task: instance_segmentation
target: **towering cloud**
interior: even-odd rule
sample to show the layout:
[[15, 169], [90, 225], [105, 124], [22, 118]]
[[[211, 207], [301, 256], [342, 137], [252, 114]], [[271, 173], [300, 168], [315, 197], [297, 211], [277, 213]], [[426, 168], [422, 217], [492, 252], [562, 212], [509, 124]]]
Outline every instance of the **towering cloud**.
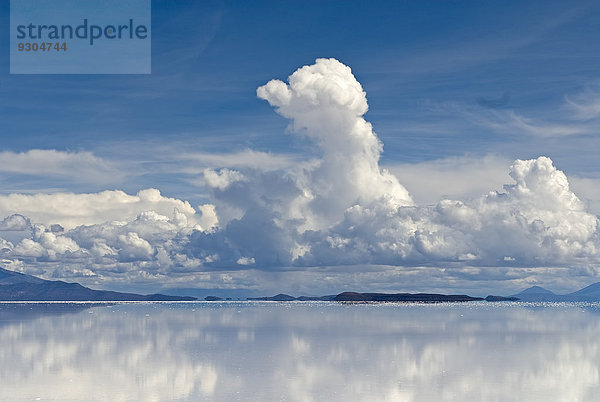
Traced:
[[212, 188], [217, 212], [224, 226], [222, 232], [208, 235], [198, 234], [193, 238], [193, 254], [204, 257], [209, 253], [207, 244], [214, 244], [217, 237], [219, 262], [227, 265], [248, 257], [254, 258], [258, 265], [290, 265], [312, 248], [303, 236], [305, 232], [324, 231], [344, 218], [347, 209], [357, 205], [383, 205], [393, 211], [404, 206], [412, 206], [413, 202], [408, 192], [393, 175], [378, 166], [382, 145], [368, 122], [362, 117], [368, 108], [365, 92], [348, 67], [334, 59], [318, 59], [314, 65], [302, 67], [289, 77], [289, 84], [275, 79], [258, 88], [257, 95], [276, 108], [277, 112], [291, 121], [289, 128], [292, 133], [307, 140], [314, 145], [315, 152], [312, 159], [291, 168], [263, 172], [256, 169], [247, 169], [242, 172], [227, 170], [205, 172], [205, 182]]
[[279, 114], [291, 120], [290, 130], [306, 137], [317, 146], [319, 159], [315, 166], [305, 170], [302, 179], [302, 193], [307, 205], [302, 211], [304, 216], [310, 216], [314, 218], [306, 228], [323, 228], [339, 219], [344, 210], [353, 205], [367, 205], [374, 202], [384, 202], [395, 208], [414, 204], [406, 189], [392, 175], [378, 166], [382, 146], [371, 125], [363, 117], [368, 108], [365, 92], [348, 67], [334, 59], [318, 59], [314, 65], [302, 67], [289, 77], [289, 85], [275, 79], [258, 88], [257, 95], [274, 106]]

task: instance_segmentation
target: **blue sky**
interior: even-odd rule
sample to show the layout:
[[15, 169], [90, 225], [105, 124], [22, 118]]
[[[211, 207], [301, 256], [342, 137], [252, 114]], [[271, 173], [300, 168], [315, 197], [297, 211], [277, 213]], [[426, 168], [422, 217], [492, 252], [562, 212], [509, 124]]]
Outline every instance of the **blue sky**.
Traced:
[[[566, 171], [587, 172], [592, 160], [583, 143], [578, 158], [561, 153], [563, 140], [539, 141], [521, 132], [501, 133], [476, 125], [447, 105], [454, 103], [477, 110], [477, 98], [496, 99], [510, 93], [509, 102], [503, 107], [533, 118], [555, 120], [566, 95], [577, 94], [596, 81], [600, 61], [596, 46], [598, 5], [581, 3], [568, 9], [562, 2], [391, 2], [375, 6], [357, 2], [181, 2], [153, 2], [152, 75], [26, 76], [8, 75], [8, 34], [3, 35], [1, 96], [4, 148], [20, 152], [32, 147], [109, 152], [120, 141], [167, 143], [185, 143], [198, 149], [214, 151], [247, 147], [274, 152], [293, 152], [290, 141], [280, 133], [286, 124], [254, 96], [256, 87], [274, 77], [284, 78], [296, 68], [320, 57], [334, 57], [351, 67], [366, 91], [371, 109], [367, 116], [385, 145], [384, 161], [415, 162], [471, 153], [500, 152], [511, 158], [548, 154]], [[8, 3], [2, 3], [2, 18], [8, 22]]]
[[[272, 107], [256, 96], [256, 88], [274, 78], [284, 80], [300, 66], [313, 64], [317, 57], [335, 58], [349, 67], [366, 92], [370, 110], [365, 114], [384, 146], [380, 164], [394, 172], [420, 205], [436, 203], [444, 194], [467, 199], [511, 183], [508, 171], [513, 160], [550, 156], [556, 167], [566, 173], [580, 198], [597, 215], [600, 207], [600, 168], [597, 163], [600, 92], [599, 5], [593, 2], [508, 1], [504, 2], [450, 1], [431, 2], [275, 1], [246, 2], [216, 1], [152, 1], [152, 75], [9, 75], [9, 2], [0, 5], [0, 24], [5, 32], [0, 41], [0, 115], [3, 158], [34, 149], [51, 150], [71, 155], [88, 152], [102, 161], [79, 170], [70, 165], [52, 169], [3, 168], [0, 193], [96, 192], [119, 189], [131, 194], [153, 186], [165, 196], [188, 201], [193, 206], [211, 202], [211, 191], [196, 183], [200, 168], [225, 168], [225, 159], [250, 150], [283, 160], [305, 160], [314, 154], [313, 144], [286, 131], [289, 121], [274, 113]], [[453, 173], [440, 189], [425, 186], [438, 175]], [[99, 165], [106, 166], [105, 174], [90, 175]], [[220, 164], [208, 155], [220, 155]], [[200, 160], [198, 169], [192, 168], [195, 160]], [[484, 169], [483, 177], [475, 172]]]

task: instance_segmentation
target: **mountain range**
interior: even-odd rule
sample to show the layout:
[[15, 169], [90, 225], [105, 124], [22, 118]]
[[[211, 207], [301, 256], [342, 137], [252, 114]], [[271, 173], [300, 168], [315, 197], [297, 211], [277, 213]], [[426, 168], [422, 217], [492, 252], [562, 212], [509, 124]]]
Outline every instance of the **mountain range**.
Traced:
[[438, 302], [443, 301], [448, 302], [473, 301], [484, 300], [492, 302], [501, 301], [546, 302], [596, 302], [600, 301], [600, 281], [577, 291], [567, 294], [558, 294], [539, 286], [532, 286], [516, 294], [509, 296], [498, 296], [490, 295], [484, 298], [464, 295], [449, 295], [420, 293], [416, 294], [404, 293], [389, 294], [385, 293], [368, 293], [344, 292], [337, 295], [333, 295], [317, 297], [295, 297], [285, 294], [279, 294], [275, 296], [267, 297], [258, 297], [248, 298], [248, 300], [263, 301], [292, 301], [315, 300], [358, 301], [387, 301]]
[[579, 302], [593, 302], [600, 301], [600, 282], [597, 282], [577, 291], [566, 294], [556, 294], [551, 291], [538, 286], [533, 286], [524, 290], [523, 291], [511, 296], [519, 298], [521, 301], [536, 302], [541, 302], [545, 301], [552, 302], [560, 301]]
[[62, 281], [51, 281], [28, 275], [0, 268], [0, 301], [187, 301], [198, 300], [194, 297], [171, 296], [160, 294], [141, 295], [139, 294], [99, 290], [94, 290], [83, 286], [77, 283], [70, 283]]
[[[45, 280], [37, 277], [0, 268], [0, 301], [192, 301], [198, 298], [190, 296], [174, 296], [162, 294], [153, 294], [145, 295], [102, 290], [94, 290], [75, 283]], [[483, 300], [483, 298], [460, 295], [414, 294], [403, 293], [393, 294], [363, 293], [345, 292], [338, 295], [332, 295], [313, 297], [304, 296], [295, 297], [284, 294], [268, 297], [254, 297], [247, 300], [280, 301], [319, 301], [344, 301], [357, 300], [389, 301], [397, 299], [399, 301], [417, 300], [454, 301]], [[568, 294], [558, 294], [539, 286], [533, 286], [508, 297], [494, 296], [489, 296], [484, 299], [490, 301], [517, 300], [527, 302], [554, 302], [558, 301], [581, 302], [591, 302], [600, 301], [600, 281], [579, 290]], [[205, 299], [222, 300], [222, 297], [210, 296]]]

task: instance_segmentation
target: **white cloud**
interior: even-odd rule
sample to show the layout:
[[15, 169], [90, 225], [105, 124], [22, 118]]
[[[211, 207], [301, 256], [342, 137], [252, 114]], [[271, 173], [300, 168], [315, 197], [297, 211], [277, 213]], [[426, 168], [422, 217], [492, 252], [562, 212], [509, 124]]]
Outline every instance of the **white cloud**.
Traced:
[[255, 264], [255, 260], [254, 258], [242, 257], [237, 260], [237, 264], [240, 265], [251, 265]]
[[50, 149], [32, 149], [25, 152], [18, 153], [7, 151], [0, 152], [0, 172], [40, 176], [48, 176], [88, 182], [112, 183], [121, 181], [125, 176], [124, 172], [118, 169], [114, 164], [99, 157], [90, 152], [85, 151], [73, 152]]
[[[14, 244], [3, 239], [0, 252], [5, 260], [11, 262], [22, 261], [21, 271], [55, 278], [78, 277], [83, 271], [88, 276], [95, 276], [109, 280], [114, 277], [131, 280], [153, 278], [157, 280], [168, 275], [170, 270], [183, 270], [198, 269], [203, 262], [180, 253], [188, 235], [195, 230], [213, 230], [218, 222], [213, 205], [201, 205], [197, 211], [186, 202], [162, 196], [158, 190], [148, 189], [131, 196], [120, 191], [106, 191], [101, 193], [85, 194], [62, 193], [27, 195], [14, 194], [0, 198], [0, 210], [9, 211], [13, 209], [26, 212], [28, 216], [10, 215], [3, 222], [5, 234], [18, 229], [20, 236]], [[23, 230], [30, 228], [29, 233], [22, 234]]]
[[122, 234], [117, 237], [119, 245], [119, 255], [121, 261], [139, 261], [150, 260], [154, 254], [155, 251], [148, 241], [142, 238], [135, 232], [129, 232], [126, 234]]
[[274, 106], [279, 114], [291, 120], [290, 130], [314, 142], [319, 149], [320, 162], [317, 167], [306, 172], [302, 180], [304, 185], [302, 189], [309, 210], [303, 216], [311, 215], [315, 218], [306, 226], [312, 228], [321, 227], [338, 219], [344, 209], [356, 203], [367, 203], [382, 199], [394, 206], [413, 205], [412, 200], [405, 188], [389, 172], [380, 169], [378, 163], [382, 149], [382, 145], [368, 122], [362, 116], [368, 109], [365, 92], [348, 67], [334, 59], [318, 59], [314, 65], [302, 67], [289, 77], [289, 85], [275, 79], [257, 89], [257, 95]]
[[31, 223], [29, 218], [19, 214], [15, 214], [5, 217], [1, 223], [0, 221], [0, 231], [23, 231], [27, 230], [31, 227]]
[[565, 97], [565, 105], [566, 109], [572, 112], [574, 118], [578, 120], [589, 120], [594, 119], [600, 116], [600, 91], [597, 83], [586, 86], [584, 91], [574, 95]]
[[23, 239], [14, 249], [10, 255], [12, 257], [28, 257], [39, 258], [44, 256], [46, 252], [45, 248], [40, 244], [36, 242], [31, 239]]
[[198, 210], [201, 215], [198, 220], [198, 222], [203, 230], [210, 230], [217, 227], [219, 223], [219, 220], [215, 210], [215, 206], [212, 204], [204, 204], [198, 206]]
[[[309, 264], [324, 261], [329, 264], [342, 263], [365, 263], [394, 264], [429, 263], [440, 264], [460, 261], [463, 255], [477, 256], [469, 263], [477, 265], [502, 265], [504, 256], [510, 256], [523, 265], [593, 263], [599, 262], [598, 217], [585, 211], [584, 204], [570, 191], [566, 176], [554, 167], [549, 158], [541, 157], [534, 160], [516, 161], [511, 169], [511, 176], [517, 183], [505, 186], [503, 193], [494, 192], [469, 202], [443, 200], [433, 207], [402, 208], [395, 212], [381, 207], [369, 208], [355, 206], [347, 211], [345, 219], [324, 235], [311, 235], [312, 252], [301, 258]], [[328, 241], [331, 237], [335, 242]]]
[[[470, 156], [452, 157], [416, 163], [390, 164], [386, 166], [410, 192], [417, 204], [435, 204], [443, 199], [471, 200], [485, 194], [490, 191], [501, 191], [508, 178], [509, 167], [512, 161], [506, 158], [496, 155], [490, 154], [482, 157]], [[569, 175], [568, 180], [573, 191], [586, 206], [586, 210], [595, 215], [600, 215], [600, 179], [573, 175]]]
[[598, 120], [600, 116], [600, 87], [597, 82], [589, 84], [582, 92], [565, 96], [563, 104], [553, 110], [534, 113], [524, 114], [510, 108], [505, 109], [474, 106], [457, 102], [445, 102], [437, 105], [427, 102], [433, 111], [458, 115], [477, 125], [496, 132], [509, 135], [524, 134], [542, 139], [547, 139], [571, 136], [588, 135], [596, 135], [599, 129]]
[[198, 174], [203, 172], [205, 168], [249, 168], [263, 170], [274, 170], [288, 167], [294, 164], [298, 161], [299, 157], [295, 155], [290, 155], [274, 154], [266, 152], [262, 152], [249, 149], [246, 149], [241, 151], [229, 153], [192, 153], [184, 154], [178, 153], [177, 158], [179, 163], [188, 163], [188, 165], [181, 169], [184, 173]]
[[472, 123], [490, 130], [507, 135], [513, 135], [524, 134], [530, 136], [542, 138], [565, 137], [569, 136], [590, 134], [596, 132], [596, 127], [581, 121], [574, 121], [568, 116], [555, 115], [550, 117], [538, 116], [533, 117], [529, 116], [525, 116], [511, 109], [506, 110], [485, 108], [480, 107], [476, 108], [471, 106], [457, 103], [446, 103], [432, 108], [463, 117]]
[[[515, 161], [509, 169], [507, 161], [492, 155], [480, 159], [467, 157], [391, 167], [397, 176], [378, 165], [383, 146], [363, 115], [368, 109], [365, 92], [348, 67], [333, 59], [318, 59], [314, 65], [302, 67], [289, 77], [288, 84], [274, 79], [256, 91], [290, 122], [290, 132], [314, 144], [314, 154], [293, 163], [286, 159], [263, 167], [256, 161], [261, 155], [249, 154], [249, 161], [234, 164], [230, 158], [219, 156], [228, 166], [203, 167], [202, 180], [209, 190], [214, 202], [194, 209], [187, 201], [165, 197], [156, 189], [143, 190], [132, 196], [118, 190], [87, 194], [66, 193], [0, 196], [0, 215], [9, 216], [2, 224], [23, 230], [28, 218], [33, 224], [32, 236], [3, 244], [1, 254], [4, 259], [24, 261], [24, 270], [44, 268], [47, 276], [90, 272], [101, 278], [119, 278], [132, 281], [156, 281], [198, 273], [206, 268], [225, 270], [258, 267], [264, 271], [293, 266], [378, 265], [411, 267], [426, 266], [471, 267], [460, 274], [466, 277], [492, 267], [568, 267], [593, 273], [600, 260], [599, 220], [571, 190], [567, 177], [546, 157]], [[401, 181], [413, 189], [417, 200], [430, 205], [416, 205]], [[506, 170], [514, 183], [500, 186], [508, 181]], [[590, 200], [598, 196], [589, 190]]]
[[221, 190], [224, 190], [228, 187], [233, 183], [245, 180], [244, 179], [244, 176], [237, 171], [224, 168], [218, 171], [209, 169], [205, 169], [203, 172], [203, 176], [207, 186]]
[[[278, 81], [271, 81], [256, 92], [265, 99], [282, 115], [290, 119], [292, 131], [313, 141], [319, 148], [319, 158], [313, 165], [265, 173], [249, 169], [239, 169], [245, 180], [214, 194], [217, 212], [237, 210], [222, 222], [223, 230], [208, 236], [198, 235], [192, 239], [191, 252], [203, 257], [209, 245], [219, 244], [220, 265], [229, 259], [232, 263], [243, 257], [253, 257], [260, 265], [387, 264], [443, 264], [469, 260], [474, 265], [517, 263], [529, 266], [543, 264], [589, 264], [598, 261], [598, 218], [585, 210], [585, 206], [570, 189], [566, 176], [545, 157], [524, 161], [517, 160], [509, 170], [515, 184], [499, 187], [509, 178], [500, 173], [504, 159], [492, 156], [479, 160], [459, 159], [435, 162], [414, 167], [394, 167], [405, 178], [413, 176], [411, 183], [424, 195], [426, 186], [416, 184], [451, 165], [457, 172], [476, 178], [476, 182], [457, 188], [460, 180], [450, 180], [448, 172], [431, 185], [444, 182], [441, 195], [468, 195], [471, 200], [455, 201], [446, 197], [432, 206], [414, 206], [407, 192], [389, 172], [380, 169], [378, 162], [381, 146], [370, 125], [361, 118], [367, 107], [364, 92], [348, 68], [333, 60], [318, 59], [315, 65], [303, 67], [289, 77], [289, 85]], [[484, 194], [495, 187], [499, 190]], [[416, 176], [424, 171], [428, 176]]]
[[117, 190], [83, 194], [68, 193], [36, 194], [31, 195], [21, 194], [12, 194], [0, 197], [0, 216], [6, 216], [14, 214], [22, 214], [28, 217], [34, 222], [44, 224], [48, 226], [55, 223], [62, 225], [67, 230], [82, 225], [96, 224], [108, 221], [126, 221], [134, 218], [139, 214], [145, 211], [153, 211], [166, 215], [171, 215], [175, 207], [188, 218], [192, 224], [196, 221], [197, 215], [195, 210], [188, 202], [162, 196], [158, 190], [154, 189], [140, 190], [136, 195], [129, 195], [122, 191]]
[[500, 130], [525, 133], [531, 135], [542, 137], [555, 137], [584, 134], [587, 134], [593, 131], [592, 127], [563, 121], [551, 122], [545, 121], [523, 116], [511, 110], [506, 112], [502, 112], [494, 111], [493, 114], [497, 121], [489, 120], [488, 124]]

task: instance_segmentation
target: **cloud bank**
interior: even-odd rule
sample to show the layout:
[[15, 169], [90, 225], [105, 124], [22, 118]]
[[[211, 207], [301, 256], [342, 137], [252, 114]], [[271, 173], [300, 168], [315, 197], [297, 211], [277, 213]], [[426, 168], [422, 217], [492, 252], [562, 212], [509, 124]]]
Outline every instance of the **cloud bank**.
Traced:
[[566, 176], [546, 157], [515, 161], [509, 169], [511, 182], [499, 190], [465, 200], [444, 199], [433, 205], [417, 205], [399, 179], [379, 164], [383, 146], [364, 115], [368, 109], [365, 92], [348, 67], [334, 59], [317, 59], [316, 63], [296, 70], [286, 81], [272, 80], [257, 89], [257, 95], [290, 121], [288, 131], [309, 145], [311, 152], [304, 160], [287, 160], [262, 168], [257, 161], [261, 154], [251, 154], [252, 162], [214, 169], [202, 168], [201, 181], [211, 194], [212, 203], [194, 208], [188, 202], [162, 196], [158, 190], [146, 189], [133, 196], [117, 190], [90, 194], [12, 194], [0, 198], [0, 212], [7, 217], [1, 224], [0, 234], [15, 231], [28, 232], [22, 239], [11, 241], [5, 235], [0, 252], [6, 263], [17, 269], [62, 277], [76, 276], [105, 277], [150, 281], [192, 272], [258, 269], [270, 271], [292, 267], [351, 265], [514, 267], [569, 266], [583, 267], [593, 274], [600, 261], [599, 221], [571, 190]]
[[31, 218], [34, 222], [46, 225], [59, 224], [68, 230], [81, 225], [97, 224], [109, 221], [128, 221], [145, 211], [153, 211], [160, 214], [172, 215], [175, 208], [194, 223], [198, 223], [196, 219], [196, 211], [188, 202], [162, 196], [158, 189], [146, 189], [140, 191], [135, 195], [129, 195], [120, 190], [106, 191], [98, 193], [81, 194], [69, 193], [37, 194], [32, 195], [20, 194], [12, 194], [5, 196], [0, 196], [0, 215], [6, 216], [14, 214], [21, 214]]

